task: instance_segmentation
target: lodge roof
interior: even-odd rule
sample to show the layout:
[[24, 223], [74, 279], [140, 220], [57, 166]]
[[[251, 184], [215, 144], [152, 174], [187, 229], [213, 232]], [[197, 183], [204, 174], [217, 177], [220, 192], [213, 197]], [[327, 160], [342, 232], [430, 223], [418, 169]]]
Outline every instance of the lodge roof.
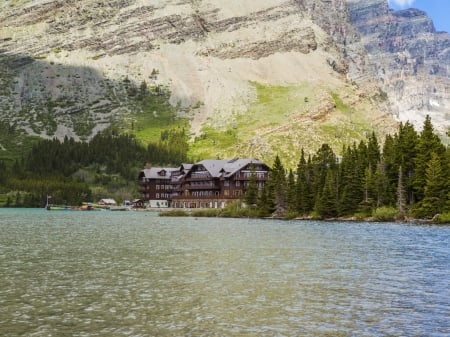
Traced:
[[216, 177], [216, 178], [224, 176], [225, 177], [229, 177], [231, 176], [241, 169], [252, 163], [257, 164], [261, 164], [266, 165], [258, 160], [249, 158], [245, 158], [241, 159], [237, 158], [230, 160], [204, 160], [194, 165], [202, 165], [210, 173], [212, 177]]
[[194, 167], [197, 166], [201, 165], [210, 173], [212, 177], [220, 177], [223, 166], [227, 163], [227, 160], [204, 160], [194, 165]]
[[179, 169], [175, 168], [165, 168], [153, 167], [151, 168], [142, 170], [140, 174], [140, 178], [144, 177], [150, 179], [165, 179], [170, 180], [171, 178], [171, 174], [169, 174], [173, 171], [177, 171]]
[[223, 174], [225, 177], [229, 177], [236, 173], [236, 172], [250, 164], [261, 164], [265, 165], [265, 164], [258, 160], [249, 158], [244, 158], [242, 159], [234, 159], [230, 161], [227, 162], [224, 166], [223, 170]]
[[174, 168], [168, 167], [164, 168], [156, 167], [148, 168], [141, 171], [139, 178], [158, 179], [166, 179], [168, 180], [172, 178], [172, 172], [179, 177], [176, 178], [179, 180], [190, 172], [195, 171], [198, 167], [203, 166], [205, 170], [207, 170], [213, 178], [228, 177], [232, 176], [238, 171], [253, 163], [254, 164], [264, 165], [268, 169], [267, 165], [257, 159], [247, 158], [238, 158], [230, 160], [223, 160], [217, 159], [215, 160], [207, 159], [194, 164], [184, 163], [178, 168]]

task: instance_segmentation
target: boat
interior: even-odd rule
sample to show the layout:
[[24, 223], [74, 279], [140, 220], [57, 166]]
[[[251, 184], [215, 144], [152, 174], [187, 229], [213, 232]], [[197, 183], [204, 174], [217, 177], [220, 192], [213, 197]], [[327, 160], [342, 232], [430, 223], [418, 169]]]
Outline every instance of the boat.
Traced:
[[51, 205], [47, 205], [46, 208], [47, 210], [52, 211], [65, 211], [72, 210], [70, 206], [65, 206]]

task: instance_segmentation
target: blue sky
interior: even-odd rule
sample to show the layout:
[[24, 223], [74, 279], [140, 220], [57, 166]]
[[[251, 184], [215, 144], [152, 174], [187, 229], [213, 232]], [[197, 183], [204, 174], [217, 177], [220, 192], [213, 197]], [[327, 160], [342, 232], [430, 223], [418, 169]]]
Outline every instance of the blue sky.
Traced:
[[415, 8], [421, 9], [426, 12], [433, 21], [435, 26], [436, 30], [441, 31], [446, 31], [450, 33], [450, 0], [389, 0], [390, 7], [394, 9]]

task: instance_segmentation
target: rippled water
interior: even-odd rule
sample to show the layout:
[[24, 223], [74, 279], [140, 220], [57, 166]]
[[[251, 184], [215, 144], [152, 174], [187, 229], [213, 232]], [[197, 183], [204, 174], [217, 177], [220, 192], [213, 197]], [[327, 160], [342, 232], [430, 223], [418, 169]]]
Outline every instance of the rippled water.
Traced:
[[150, 212], [50, 212], [43, 210], [0, 210], [0, 336], [11, 336], [450, 336], [450, 227], [383, 224], [224, 219], [161, 218]]

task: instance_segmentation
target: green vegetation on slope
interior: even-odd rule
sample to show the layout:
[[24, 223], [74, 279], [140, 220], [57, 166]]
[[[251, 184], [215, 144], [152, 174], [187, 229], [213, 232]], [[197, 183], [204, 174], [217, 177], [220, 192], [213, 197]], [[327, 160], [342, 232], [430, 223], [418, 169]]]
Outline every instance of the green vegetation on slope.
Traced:
[[323, 143], [328, 143], [339, 154], [344, 145], [363, 139], [375, 129], [368, 118], [368, 111], [372, 108], [364, 100], [356, 106], [350, 106], [343, 97], [349, 97], [356, 96], [355, 88], [351, 87], [340, 88], [339, 94], [328, 89], [309, 83], [292, 86], [270, 86], [252, 82], [253, 87], [257, 94], [257, 99], [250, 103], [245, 114], [235, 116], [234, 120], [230, 121], [225, 129], [216, 129], [209, 125], [203, 126], [202, 133], [191, 145], [189, 154], [191, 158], [199, 159], [210, 158], [226, 158], [247, 156], [256, 157], [265, 161], [270, 161], [278, 154], [287, 161], [287, 167], [293, 167], [296, 163], [296, 159], [301, 148], [311, 153]]
[[166, 132], [173, 129], [188, 128], [188, 119], [177, 118], [178, 108], [171, 105], [169, 101], [170, 95], [168, 88], [158, 85], [154, 85], [149, 87], [144, 80], [138, 88], [128, 81], [127, 86], [127, 90], [134, 112], [123, 117], [119, 123], [114, 123], [122, 132], [134, 134], [139, 141], [145, 145], [150, 143], [159, 141], [160, 136], [162, 132]]

